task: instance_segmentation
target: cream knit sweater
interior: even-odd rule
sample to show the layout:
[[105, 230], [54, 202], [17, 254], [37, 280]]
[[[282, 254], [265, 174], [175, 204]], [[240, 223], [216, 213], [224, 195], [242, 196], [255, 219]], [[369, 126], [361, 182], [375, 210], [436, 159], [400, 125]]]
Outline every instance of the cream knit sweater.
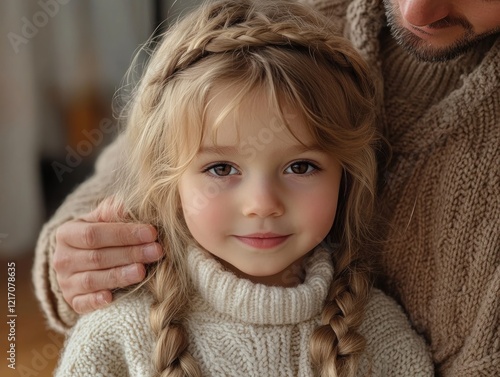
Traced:
[[[188, 254], [188, 262], [195, 293], [191, 302], [191, 309], [186, 322], [190, 341], [189, 350], [198, 362], [204, 376], [271, 377], [313, 376], [309, 358], [309, 339], [314, 329], [319, 323], [319, 316], [332, 279], [333, 271], [329, 253], [318, 249], [306, 263], [306, 275], [304, 283], [294, 288], [269, 287], [238, 278], [201, 250], [192, 248]], [[109, 307], [84, 316], [78, 321], [66, 343], [56, 376], [152, 376], [152, 369], [150, 363], [154, 341], [149, 325], [150, 295], [136, 293], [120, 299]], [[390, 299], [375, 289], [368, 306], [366, 318], [360, 330], [367, 340], [368, 344], [358, 375], [393, 377], [410, 376], [433, 376], [432, 363], [424, 342], [411, 328], [407, 319], [399, 307]]]
[[[417, 61], [396, 46], [385, 28], [384, 11], [380, 0], [303, 0], [334, 19], [369, 63], [383, 90], [381, 104], [387, 137], [393, 148], [393, 157], [382, 178], [380, 210], [387, 213], [389, 231], [384, 230], [386, 240], [380, 262], [384, 289], [401, 303], [418, 332], [422, 333], [430, 346], [438, 375], [455, 377], [496, 376], [500, 374], [500, 81], [500, 37], [490, 37], [466, 55], [447, 63], [423, 63]], [[71, 195], [43, 230], [38, 243], [34, 268], [34, 282], [37, 295], [52, 327], [64, 332], [75, 323], [76, 317], [62, 298], [50, 263], [55, 243], [55, 231], [60, 224], [89, 211], [102, 196], [105, 188], [113, 182], [113, 166], [123, 156], [119, 140], [101, 156], [96, 168], [96, 174]]]

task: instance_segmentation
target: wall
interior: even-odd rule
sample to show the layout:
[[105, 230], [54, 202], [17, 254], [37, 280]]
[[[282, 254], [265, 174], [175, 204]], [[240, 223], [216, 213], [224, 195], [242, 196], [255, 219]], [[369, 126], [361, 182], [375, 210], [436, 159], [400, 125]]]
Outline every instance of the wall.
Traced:
[[[116, 0], [90, 0], [86, 1], [66, 0], [5, 0], [0, 3], [0, 201], [0, 256], [15, 255], [32, 250], [42, 224], [71, 190], [91, 173], [94, 159], [111, 135], [98, 143], [91, 143], [90, 150], [85, 148], [89, 132], [98, 128], [101, 122], [112, 119], [112, 97], [118, 88], [136, 50], [155, 30], [154, 1]], [[69, 166], [67, 160], [75, 150], [78, 156]], [[63, 164], [67, 169], [56, 169]]]

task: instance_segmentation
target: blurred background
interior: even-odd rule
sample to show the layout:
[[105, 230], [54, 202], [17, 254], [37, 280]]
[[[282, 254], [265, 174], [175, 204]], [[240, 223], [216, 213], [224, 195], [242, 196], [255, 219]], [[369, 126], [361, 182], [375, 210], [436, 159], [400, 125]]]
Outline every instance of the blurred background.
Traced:
[[16, 370], [9, 368], [5, 357], [1, 358], [0, 376], [51, 376], [63, 338], [48, 329], [34, 297], [31, 279], [31, 268], [34, 247], [42, 225], [75, 187], [91, 174], [96, 156], [115, 137], [112, 101], [137, 50], [149, 37], [165, 28], [187, 9], [194, 7], [200, 0], [82, 0], [1, 0], [0, 5], [0, 266], [0, 285], [3, 307], [0, 311], [6, 316], [0, 321], [1, 338], [0, 344], [2, 356], [8, 354], [10, 343], [8, 339], [7, 270], [9, 262], [16, 264]]

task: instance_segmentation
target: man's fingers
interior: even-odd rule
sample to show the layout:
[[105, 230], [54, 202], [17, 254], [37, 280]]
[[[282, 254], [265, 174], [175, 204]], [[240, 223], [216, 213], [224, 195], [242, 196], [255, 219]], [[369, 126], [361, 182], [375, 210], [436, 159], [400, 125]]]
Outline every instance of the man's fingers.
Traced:
[[53, 266], [59, 277], [63, 279], [78, 272], [99, 270], [103, 270], [127, 265], [135, 263], [148, 264], [159, 260], [163, 254], [161, 246], [157, 243], [149, 243], [141, 245], [87, 250], [74, 249], [70, 251], [55, 253], [53, 257]]
[[112, 198], [107, 198], [94, 211], [79, 218], [62, 224], [56, 231], [56, 246], [53, 256], [52, 263], [63, 297], [73, 308], [77, 313], [85, 313], [101, 307], [112, 301], [110, 290], [127, 286], [141, 282], [144, 278], [146, 273], [144, 265], [161, 259], [162, 250], [159, 244], [155, 242], [157, 235], [157, 231], [153, 226], [146, 224], [139, 224], [114, 221], [127, 221], [122, 207], [115, 204]]
[[80, 265], [79, 264], [80, 271], [109, 269], [123, 265], [127, 265], [135, 263], [150, 263], [160, 259], [162, 252], [161, 246], [157, 243], [150, 243], [142, 245], [116, 248], [109, 248], [90, 250], [85, 250], [82, 256], [83, 258]]
[[90, 223], [83, 221], [71, 221], [58, 228], [56, 235], [57, 242], [74, 248], [85, 249], [98, 249], [108, 247], [112, 247], [136, 245], [154, 242], [157, 236], [157, 231], [153, 226], [145, 224], [123, 223]]
[[[68, 250], [74, 251], [78, 249], [90, 251], [90, 257], [93, 262], [89, 267], [81, 267], [80, 271], [86, 268], [99, 269], [113, 267], [138, 261], [147, 263], [157, 259], [157, 248], [152, 245], [148, 248], [142, 247], [143, 251], [140, 256], [134, 252], [128, 260], [121, 257], [122, 263], [100, 263], [105, 254], [100, 254], [99, 249], [110, 248], [128, 247], [153, 243], [157, 237], [157, 230], [152, 225], [121, 222], [110, 222], [118, 217], [122, 209], [114, 204], [113, 198], [109, 197], [102, 202], [96, 210], [75, 220], [67, 222], [58, 228], [56, 234], [56, 255], [63, 259], [59, 264], [65, 265], [64, 257]], [[115, 259], [111, 254], [111, 260]], [[72, 260], [75, 255], [71, 255]]]
[[106, 290], [84, 295], [80, 295], [73, 298], [72, 303], [73, 310], [80, 314], [88, 313], [98, 309], [102, 308], [111, 303], [112, 299], [112, 295], [109, 290]]
[[74, 297], [93, 293], [105, 290], [111, 290], [124, 287], [141, 282], [145, 278], [146, 272], [144, 265], [139, 263], [135, 263], [130, 265], [105, 270], [93, 271], [87, 271], [75, 274], [69, 279], [64, 281], [60, 281], [61, 288], [66, 292], [65, 299], [69, 302], [73, 302]]
[[139, 283], [145, 278], [146, 270], [143, 264], [137, 263], [109, 269], [94, 271], [86, 271], [74, 274], [69, 279], [58, 279], [64, 298], [73, 308], [78, 313], [85, 313], [103, 306], [112, 301], [111, 290], [118, 288], [126, 287], [130, 285]]

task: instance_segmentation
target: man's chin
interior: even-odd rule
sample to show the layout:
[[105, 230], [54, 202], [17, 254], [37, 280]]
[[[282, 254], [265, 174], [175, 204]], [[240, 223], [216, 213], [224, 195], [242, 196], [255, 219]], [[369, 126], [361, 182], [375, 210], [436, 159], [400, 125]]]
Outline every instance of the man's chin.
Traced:
[[475, 47], [482, 41], [488, 38], [495, 38], [499, 34], [494, 33], [490, 34], [478, 35], [473, 39], [465, 38], [457, 40], [456, 42], [448, 46], [440, 47], [433, 47], [409, 31], [403, 28], [397, 30], [393, 27], [391, 27], [391, 33], [399, 45], [401, 45], [407, 52], [415, 57], [419, 60], [425, 62], [444, 62], [452, 60], [467, 53]]
[[392, 33], [398, 44], [402, 46], [406, 51], [420, 61], [427, 62], [444, 62], [452, 60], [464, 54], [477, 44], [477, 41], [472, 42], [458, 41], [452, 45], [443, 47], [433, 47], [410, 32], [405, 29], [404, 31], [399, 31], [396, 33]]

